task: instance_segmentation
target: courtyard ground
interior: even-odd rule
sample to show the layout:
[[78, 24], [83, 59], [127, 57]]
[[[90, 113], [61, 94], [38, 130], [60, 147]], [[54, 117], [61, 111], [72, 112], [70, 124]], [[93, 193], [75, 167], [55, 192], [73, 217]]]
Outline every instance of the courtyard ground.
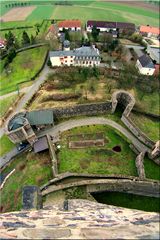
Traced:
[[[83, 173], [106, 174], [117, 174], [137, 176], [135, 164], [135, 158], [136, 156], [129, 147], [129, 144], [123, 136], [113, 129], [107, 126], [103, 126], [95, 125], [97, 126], [90, 125], [92, 126], [88, 126], [78, 127], [62, 133], [61, 138], [60, 144], [61, 148], [58, 154], [59, 164], [59, 173], [70, 171], [71, 172]], [[68, 149], [68, 141], [69, 136], [75, 135], [75, 137], [80, 134], [96, 134], [100, 133], [100, 132], [104, 134], [104, 139], [105, 143], [104, 147], [89, 147], [77, 149]], [[117, 146], [121, 148], [120, 152], [116, 152], [112, 149]]]

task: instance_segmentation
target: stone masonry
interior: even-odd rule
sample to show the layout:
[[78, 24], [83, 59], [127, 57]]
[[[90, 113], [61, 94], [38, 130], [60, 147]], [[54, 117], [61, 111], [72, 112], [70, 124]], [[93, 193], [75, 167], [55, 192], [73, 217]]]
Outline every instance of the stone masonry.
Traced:
[[159, 239], [159, 214], [157, 213], [134, 210], [102, 204], [85, 200], [79, 200], [75, 199], [73, 200], [69, 200], [65, 205], [52, 205], [40, 210], [15, 212], [1, 214], [0, 237], [2, 239]]

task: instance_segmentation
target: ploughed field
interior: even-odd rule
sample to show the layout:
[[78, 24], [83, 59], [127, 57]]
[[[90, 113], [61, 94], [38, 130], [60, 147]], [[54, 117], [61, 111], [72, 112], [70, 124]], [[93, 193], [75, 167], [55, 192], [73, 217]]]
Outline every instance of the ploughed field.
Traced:
[[88, 173], [97, 174], [122, 174], [126, 175], [137, 176], [135, 164], [135, 160], [136, 156], [132, 151], [129, 146], [129, 144], [123, 136], [119, 133], [113, 129], [107, 126], [95, 125], [87, 126], [79, 127], [72, 129], [61, 134], [61, 139], [59, 144], [60, 148], [58, 155], [58, 163], [59, 173], [66, 172]]

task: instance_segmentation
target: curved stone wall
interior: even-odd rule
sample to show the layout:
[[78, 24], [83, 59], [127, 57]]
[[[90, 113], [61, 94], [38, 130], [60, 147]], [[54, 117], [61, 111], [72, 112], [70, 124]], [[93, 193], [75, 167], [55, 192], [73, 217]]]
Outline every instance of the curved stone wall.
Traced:
[[74, 187], [85, 186], [87, 187], [87, 192], [92, 193], [92, 192], [111, 191], [121, 192], [130, 193], [138, 195], [154, 197], [160, 197], [160, 191], [159, 193], [160, 183], [158, 182], [154, 181], [144, 181], [138, 180], [136, 181], [128, 179], [89, 179], [91, 180], [86, 180], [76, 181], [69, 183], [56, 184], [49, 186], [45, 189], [41, 191], [43, 197], [53, 192], [70, 188]]

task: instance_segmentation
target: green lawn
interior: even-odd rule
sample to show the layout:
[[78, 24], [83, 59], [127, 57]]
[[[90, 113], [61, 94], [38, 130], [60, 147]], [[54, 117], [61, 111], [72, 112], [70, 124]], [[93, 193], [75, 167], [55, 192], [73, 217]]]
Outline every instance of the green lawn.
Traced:
[[3, 135], [0, 139], [0, 156], [2, 156], [14, 148], [15, 146], [9, 139], [6, 135]]
[[13, 95], [13, 96], [8, 97], [2, 100], [0, 100], [0, 117], [4, 117], [3, 116], [7, 110], [8, 110], [12, 103], [13, 104], [17, 98], [17, 95]]
[[[102, 174], [121, 174], [128, 175], [137, 176], [135, 164], [135, 160], [136, 156], [129, 147], [129, 143], [125, 140], [126, 139], [113, 129], [107, 126], [97, 125], [95, 126], [86, 126], [75, 128], [63, 133], [60, 143], [61, 149], [58, 155], [59, 163], [59, 171], [60, 173], [68, 171], [72, 172]], [[69, 149], [67, 145], [67, 140], [66, 140], [69, 135], [83, 134], [88, 133], [97, 133], [99, 132], [104, 132], [105, 136], [107, 142], [106, 142], [104, 147], [95, 147], [79, 149]], [[117, 145], [120, 146], [122, 151], [120, 153], [112, 151], [112, 148]]]
[[98, 202], [111, 205], [123, 207], [132, 209], [136, 209], [145, 211], [150, 212], [159, 212], [160, 208], [159, 207], [159, 203], [160, 199], [158, 198], [148, 197], [131, 194], [116, 192], [104, 192], [97, 194], [93, 194], [93, 195]]
[[1, 95], [17, 90], [17, 83], [20, 83], [24, 81], [29, 81], [35, 74], [40, 68], [42, 66], [44, 59], [46, 55], [47, 47], [45, 46], [46, 47], [41, 47], [28, 50], [18, 53], [11, 64], [9, 64], [9, 70], [12, 72], [8, 73], [7, 73], [4, 69], [1, 75], [1, 82], [0, 89]]
[[144, 165], [146, 177], [147, 178], [158, 180], [160, 180], [160, 166], [153, 162], [155, 161], [151, 160], [147, 157], [145, 157], [144, 161]]
[[22, 206], [22, 190], [24, 186], [29, 185], [36, 185], [40, 186], [42, 185], [52, 178], [51, 164], [50, 160], [49, 153], [34, 154], [35, 153], [26, 153], [16, 158], [2, 173], [3, 174], [8, 173], [15, 168], [16, 170], [10, 177], [7, 181], [4, 188], [2, 189], [1, 194], [1, 204], [2, 210], [3, 212], [21, 210]]
[[133, 121], [139, 128], [141, 130], [150, 138], [154, 141], [157, 141], [159, 139], [160, 131], [160, 122], [155, 120], [151, 120], [151, 119], [145, 116], [135, 113], [131, 113], [131, 118]]
[[54, 6], [52, 5], [47, 5], [49, 6], [40, 5], [42, 6], [37, 6], [37, 8], [27, 17], [26, 21], [34, 21], [46, 19], [50, 19], [50, 18], [52, 15], [54, 8]]

